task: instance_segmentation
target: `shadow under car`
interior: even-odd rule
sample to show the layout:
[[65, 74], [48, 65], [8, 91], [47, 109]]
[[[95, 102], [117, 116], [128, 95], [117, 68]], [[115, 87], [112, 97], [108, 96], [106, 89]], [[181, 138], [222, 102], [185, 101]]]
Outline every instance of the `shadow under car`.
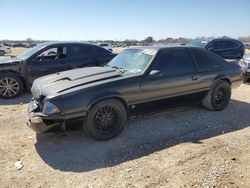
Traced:
[[167, 111], [148, 116], [148, 115], [129, 121], [128, 125], [120, 135], [111, 140], [103, 142], [98, 141], [84, 134], [84, 131], [68, 131], [62, 134], [57, 135], [52, 133], [42, 134], [37, 134], [37, 142], [35, 148], [42, 159], [51, 167], [62, 171], [83, 172], [89, 171], [102, 168], [114, 166], [127, 161], [139, 158], [184, 142], [202, 143], [200, 140], [243, 129], [250, 126], [250, 116], [245, 114], [250, 114], [250, 103], [232, 100], [230, 104], [225, 110], [217, 112], [205, 110], [196, 104], [179, 108], [175, 110]]

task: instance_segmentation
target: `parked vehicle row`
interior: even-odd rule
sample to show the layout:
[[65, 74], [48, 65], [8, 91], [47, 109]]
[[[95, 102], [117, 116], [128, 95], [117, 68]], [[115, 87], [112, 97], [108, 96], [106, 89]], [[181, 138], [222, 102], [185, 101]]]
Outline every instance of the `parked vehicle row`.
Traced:
[[112, 46], [111, 46], [107, 43], [98, 43], [99, 46], [105, 48], [107, 50], [111, 51], [112, 52], [113, 51]]
[[2, 44], [0, 44], [0, 56], [4, 56], [6, 54], [10, 54], [11, 52], [11, 48]]
[[70, 42], [46, 42], [38, 45], [26, 51], [22, 54], [16, 57], [1, 59], [0, 62], [0, 96], [7, 98], [14, 98], [18, 96], [25, 90], [29, 90], [34, 80], [42, 76], [62, 71], [79, 68], [85, 67], [96, 66], [102, 66], [109, 62], [115, 55], [111, 52], [107, 50], [96, 45], [86, 43]]
[[180, 46], [176, 47], [146, 47], [126, 49], [114, 58], [105, 67], [92, 67], [66, 71], [39, 78], [34, 81], [31, 91], [34, 98], [30, 102], [28, 110], [29, 116], [28, 126], [37, 132], [44, 132], [58, 126], [65, 128], [68, 122], [72, 120], [78, 120], [83, 123], [84, 129], [93, 137], [100, 140], [105, 140], [110, 139], [118, 135], [123, 129], [129, 116], [138, 113], [149, 110], [158, 103], [163, 103], [167, 105], [189, 101], [200, 101], [204, 107], [210, 110], [223, 110], [229, 103], [231, 96], [231, 88], [239, 86], [242, 82], [240, 67], [236, 64], [230, 63], [220, 57], [205, 49], [187, 46]]
[[244, 81], [249, 81], [249, 57], [246, 55], [242, 58], [245, 53], [244, 47], [242, 43], [233, 39], [223, 38], [210, 41], [193, 41], [186, 45], [168, 46], [139, 47], [126, 49], [118, 55], [112, 53], [109, 45], [103, 44], [96, 45], [87, 43], [73, 42], [49, 42], [40, 44], [28, 50], [19, 56], [0, 60], [0, 96], [7, 98], [15, 98], [25, 90], [31, 90], [33, 96], [28, 109], [29, 119], [28, 126], [37, 132], [45, 132], [56, 127], [61, 127], [65, 129], [69, 122], [77, 120], [83, 123], [84, 129], [93, 137], [100, 140], [110, 139], [118, 135], [124, 127], [129, 116], [153, 110], [160, 104], [171, 106], [188, 101], [200, 101], [205, 108], [212, 110], [223, 110], [228, 105], [231, 95], [231, 89], [240, 85], [244, 75]]

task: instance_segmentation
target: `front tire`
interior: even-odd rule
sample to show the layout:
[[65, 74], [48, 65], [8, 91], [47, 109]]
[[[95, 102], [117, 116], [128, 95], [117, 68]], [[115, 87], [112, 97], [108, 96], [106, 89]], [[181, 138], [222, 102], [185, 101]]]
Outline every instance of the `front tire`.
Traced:
[[206, 108], [210, 110], [219, 111], [225, 109], [228, 105], [230, 101], [231, 97], [231, 87], [229, 83], [223, 80], [222, 80], [220, 81], [219, 81], [212, 86], [210, 90], [207, 94], [202, 101], [202, 105]]
[[127, 115], [126, 111], [124, 107], [118, 100], [112, 99], [107, 99], [109, 100], [104, 100], [96, 104], [92, 107], [88, 113], [87, 118], [85, 130], [87, 130], [88, 134], [98, 140], [107, 140], [111, 139], [120, 134], [120, 133], [123, 129], [124, 128], [127, 121]]
[[0, 73], [0, 96], [7, 99], [10, 99], [18, 97], [21, 93], [23, 93], [24, 88], [22, 80], [17, 76], [15, 74], [9, 73]]

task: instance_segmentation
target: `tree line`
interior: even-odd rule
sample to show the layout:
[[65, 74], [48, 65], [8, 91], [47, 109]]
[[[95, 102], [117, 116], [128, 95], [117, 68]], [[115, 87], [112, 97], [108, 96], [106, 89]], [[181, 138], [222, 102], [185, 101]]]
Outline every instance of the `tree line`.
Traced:
[[[131, 45], [146, 44], [159, 43], [163, 44], [182, 43], [186, 43], [191, 41], [195, 39], [206, 40], [213, 39], [216, 37], [199, 37], [192, 39], [194, 38], [187, 38], [183, 37], [175, 38], [168, 37], [163, 39], [157, 40], [156, 40], [151, 36], [148, 37], [142, 40], [131, 39], [127, 39], [122, 41], [110, 40], [96, 40], [84, 41], [86, 42], [99, 43], [97, 42], [114, 43], [122, 43]], [[30, 43], [28, 44], [45, 42], [49, 41], [47, 40], [33, 40], [32, 38], [28, 38], [25, 40], [0, 40], [0, 43]], [[246, 36], [248, 37], [240, 37], [237, 39], [243, 42], [250, 42], [250, 36]]]

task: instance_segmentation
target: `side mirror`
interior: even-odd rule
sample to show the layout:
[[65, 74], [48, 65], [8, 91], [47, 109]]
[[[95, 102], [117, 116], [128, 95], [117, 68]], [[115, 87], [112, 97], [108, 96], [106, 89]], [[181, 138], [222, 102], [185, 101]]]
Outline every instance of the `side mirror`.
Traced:
[[160, 70], [152, 70], [151, 72], [150, 70], [149, 77], [150, 78], [155, 79], [163, 77], [162, 76], [162, 72], [161, 74]]

